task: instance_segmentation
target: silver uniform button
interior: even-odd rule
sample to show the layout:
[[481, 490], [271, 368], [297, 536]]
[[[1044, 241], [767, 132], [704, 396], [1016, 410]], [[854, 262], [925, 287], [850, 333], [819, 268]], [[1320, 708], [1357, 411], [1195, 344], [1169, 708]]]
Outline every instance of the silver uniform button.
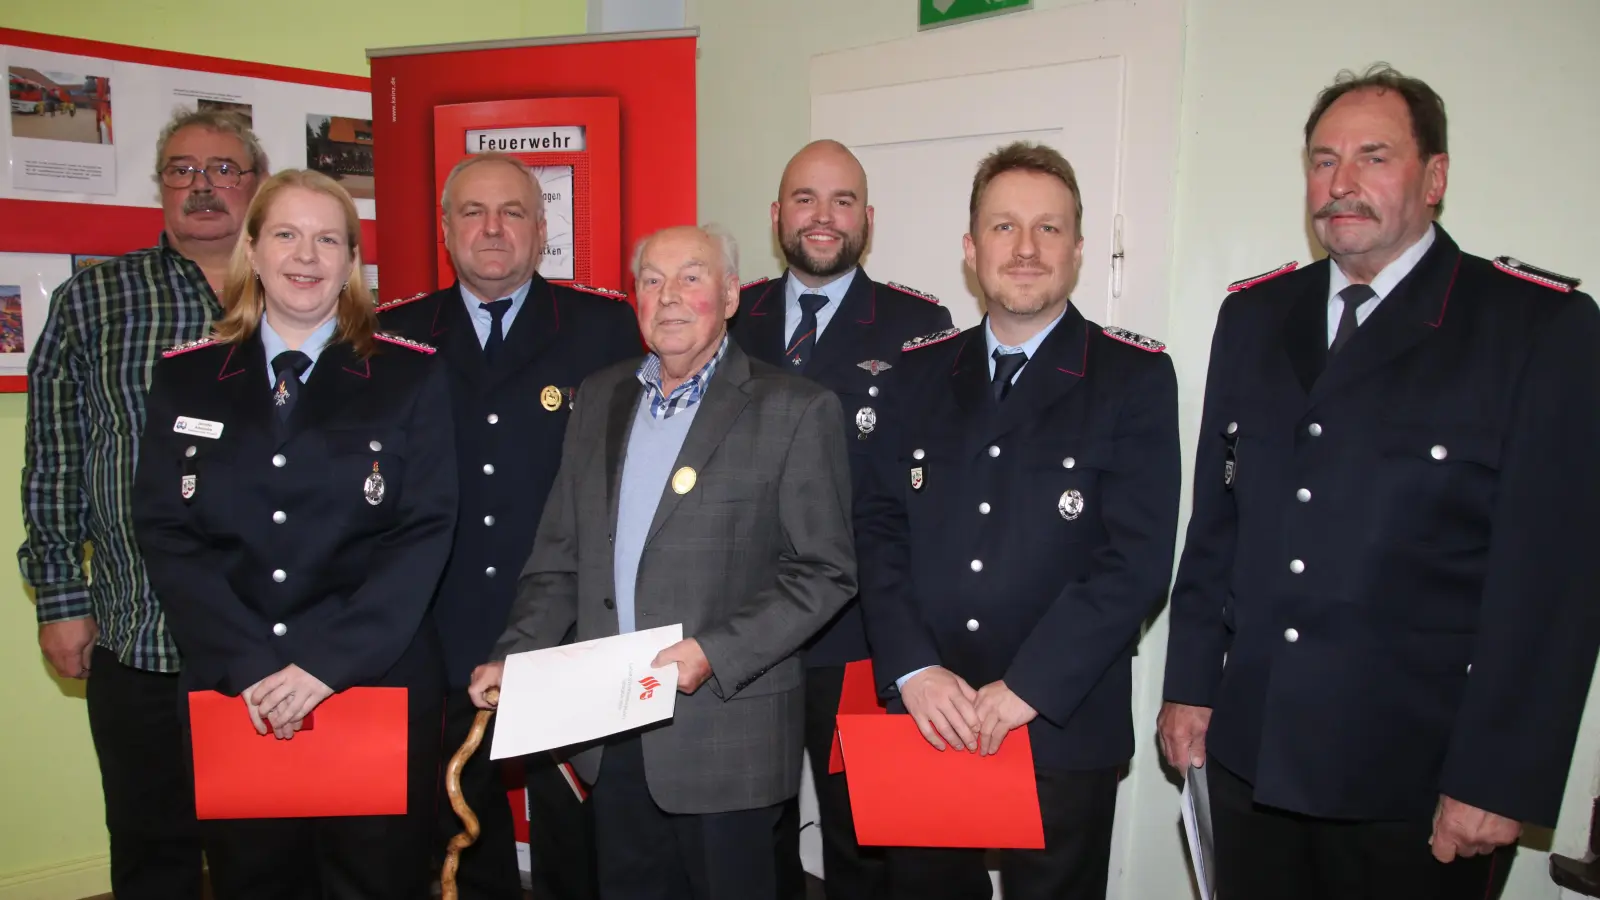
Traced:
[[495, 523], [495, 517], [492, 515], [488, 515], [484, 517], [484, 522], [485, 526], [490, 526], [492, 527]]
[[286, 571], [279, 569], [272, 572], [272, 577], [275, 582], [281, 583], [286, 580]]
[[914, 450], [912, 455], [915, 460], [922, 460], [925, 456], [925, 452], [921, 449]]
[[185, 453], [185, 457], [191, 458], [195, 456], [197, 452], [197, 447], [192, 445], [186, 448]]
[[272, 521], [277, 524], [285, 524], [287, 517], [285, 512], [281, 510], [273, 512]]
[[992, 458], [998, 457], [1001, 452], [1000, 447], [992, 445], [987, 450], [989, 456]]
[[1312, 495], [1308, 489], [1302, 488], [1296, 491], [1296, 496], [1299, 501], [1303, 503], [1310, 502]]
[[281, 637], [287, 634], [287, 628], [285, 624], [280, 622], [273, 625], [272, 630], [275, 635]]
[[1448, 456], [1448, 451], [1446, 447], [1442, 445], [1434, 445], [1429, 452], [1432, 458], [1440, 461], [1445, 460]]
[[1467, 673], [1470, 674], [1472, 669], [1472, 664], [1469, 663], [1466, 668]]
[[987, 502], [979, 502], [978, 510], [981, 514], [986, 515], [990, 513], [991, 509], [991, 505]]
[[1069, 469], [1074, 468], [1076, 463], [1075, 458], [1070, 456], [1063, 459], [1062, 464], [1064, 468]]
[[1308, 432], [1310, 436], [1315, 437], [1321, 436], [1323, 432], [1322, 426], [1317, 423], [1313, 423], [1308, 426]]
[[372, 452], [382, 452], [383, 446], [381, 442], [374, 440], [369, 443], [369, 447]]
[[1227, 433], [1231, 435], [1236, 433], [1238, 429], [1238, 422], [1230, 422], [1227, 427]]
[[877, 386], [870, 386], [868, 390], [869, 397], [875, 397], [879, 396], [880, 391]]
[[969, 619], [966, 623], [966, 629], [970, 632], [976, 632], [980, 627], [980, 623], [975, 619]]
[[975, 559], [970, 562], [970, 567], [973, 572], [981, 572], [983, 568], [983, 564], [981, 560]]
[[287, 461], [285, 456], [282, 454], [275, 454], [272, 459], [272, 464], [276, 467], [281, 468], [285, 466]]
[[1289, 567], [1290, 571], [1295, 574], [1299, 574], [1303, 573], [1305, 569], [1305, 565], [1302, 560], [1295, 559], [1290, 562]]
[[497, 424], [499, 420], [499, 416], [494, 413], [490, 413], [487, 417], [487, 422], [492, 425]]
[[485, 464], [482, 469], [485, 475], [493, 475], [495, 470], [493, 464]]
[[495, 576], [497, 572], [496, 568], [490, 565], [485, 571], [486, 576], [491, 578]]
[[1300, 635], [1296, 629], [1291, 627], [1286, 629], [1284, 632], [1284, 637], [1287, 642], [1293, 643], [1298, 641]]

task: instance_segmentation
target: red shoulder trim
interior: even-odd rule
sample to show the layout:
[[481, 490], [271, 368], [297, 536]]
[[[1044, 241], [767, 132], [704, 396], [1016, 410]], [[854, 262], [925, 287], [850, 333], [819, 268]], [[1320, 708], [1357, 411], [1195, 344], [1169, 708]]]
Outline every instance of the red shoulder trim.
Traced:
[[1270, 280], [1297, 269], [1299, 265], [1297, 261], [1292, 261], [1271, 271], [1234, 282], [1228, 286], [1227, 291], [1232, 292], [1245, 289]]
[[429, 292], [420, 292], [410, 297], [391, 300], [378, 304], [375, 308], [375, 312], [383, 312], [406, 305], [429, 296]]
[[1511, 257], [1503, 256], [1493, 259], [1493, 265], [1499, 270], [1515, 277], [1564, 293], [1570, 293], [1581, 284], [1581, 280], [1538, 268]]
[[740, 290], [742, 291], [749, 288], [760, 285], [769, 281], [770, 277], [763, 277], [758, 279], [745, 283], [740, 286]]
[[403, 347], [425, 354], [431, 355], [437, 352], [433, 346], [396, 335], [381, 332], [377, 332], [372, 336], [377, 340]]
[[960, 335], [962, 330], [958, 327], [952, 328], [908, 340], [902, 346], [902, 352], [918, 349], [940, 343]]
[[898, 291], [918, 298], [940, 306], [940, 300], [935, 296], [928, 293], [911, 288], [902, 284], [891, 282], [885, 282], [885, 285]]
[[1127, 329], [1114, 326], [1103, 327], [1103, 333], [1113, 339], [1152, 353], [1161, 353], [1166, 349], [1166, 345], [1162, 342]]
[[168, 349], [162, 353], [162, 358], [171, 358], [215, 344], [215, 339], [210, 337], [200, 339], [180, 344]]
[[626, 300], [627, 296], [625, 293], [618, 291], [575, 283], [571, 283], [569, 287], [581, 291], [618, 300]]

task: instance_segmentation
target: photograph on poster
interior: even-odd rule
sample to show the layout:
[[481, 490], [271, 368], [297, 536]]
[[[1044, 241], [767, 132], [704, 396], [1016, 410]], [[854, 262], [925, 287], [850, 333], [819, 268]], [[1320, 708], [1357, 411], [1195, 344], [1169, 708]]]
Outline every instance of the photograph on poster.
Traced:
[[71, 256], [57, 254], [35, 254], [0, 252], [0, 376], [27, 375], [28, 354], [35, 345], [48, 313], [51, 295], [73, 272]]
[[117, 148], [114, 143], [112, 89], [114, 63], [101, 59], [8, 48], [6, 61], [11, 101], [9, 150], [12, 188], [84, 194], [116, 195]]
[[92, 255], [86, 255], [74, 254], [72, 257], [72, 271], [76, 272], [115, 258], [114, 256]]
[[111, 80], [109, 76], [84, 75], [72, 72], [48, 71], [13, 65], [8, 68], [11, 102], [11, 123], [13, 137], [58, 141], [98, 144], [112, 144], [109, 122], [111, 107]]
[[26, 349], [24, 337], [23, 318], [20, 285], [0, 285], [0, 353], [25, 353]]
[[306, 151], [307, 167], [336, 178], [354, 199], [374, 199], [372, 120], [309, 113], [306, 117]]
[[364, 264], [362, 268], [365, 284], [372, 293], [375, 298], [378, 296], [378, 267], [374, 264]]
[[533, 166], [531, 167], [543, 193], [547, 234], [545, 251], [539, 267], [540, 275], [549, 280], [571, 280], [575, 278], [575, 257], [573, 215], [573, 167], [568, 165]]

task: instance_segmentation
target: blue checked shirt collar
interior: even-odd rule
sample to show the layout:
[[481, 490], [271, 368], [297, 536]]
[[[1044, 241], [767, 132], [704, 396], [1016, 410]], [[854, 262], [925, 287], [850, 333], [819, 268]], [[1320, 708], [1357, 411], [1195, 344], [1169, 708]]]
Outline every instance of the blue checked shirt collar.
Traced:
[[654, 353], [649, 354], [636, 372], [636, 376], [645, 389], [650, 405], [651, 416], [659, 420], [668, 418], [697, 404], [703, 397], [705, 390], [717, 367], [726, 354], [730, 338], [725, 334], [716, 354], [696, 373], [677, 387], [669, 394], [665, 394], [662, 389], [660, 358]]

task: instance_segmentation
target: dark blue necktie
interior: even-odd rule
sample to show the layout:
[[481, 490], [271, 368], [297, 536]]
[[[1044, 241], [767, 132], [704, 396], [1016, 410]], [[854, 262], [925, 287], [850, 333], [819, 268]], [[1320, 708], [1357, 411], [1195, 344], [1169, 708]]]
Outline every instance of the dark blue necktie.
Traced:
[[286, 422], [303, 388], [300, 377], [312, 364], [310, 357], [300, 350], [286, 350], [276, 355], [273, 360], [273, 369], [275, 374], [274, 399], [277, 412], [281, 422]]
[[786, 354], [792, 370], [797, 373], [803, 373], [813, 352], [818, 330], [817, 312], [828, 303], [828, 297], [823, 293], [807, 292], [798, 297], [802, 313], [800, 321]]
[[492, 365], [496, 355], [504, 340], [502, 321], [512, 304], [512, 298], [505, 298], [487, 303], [480, 303], [480, 308], [488, 312], [492, 318], [489, 336], [485, 343], [484, 348], [486, 362]]
[[1359, 306], [1376, 296], [1375, 290], [1366, 284], [1351, 284], [1339, 292], [1339, 296], [1343, 303], [1343, 310], [1329, 352], [1330, 357], [1337, 354], [1351, 338], [1359, 326], [1355, 312]]
[[991, 385], [997, 403], [1004, 400], [1012, 387], [1013, 379], [1028, 359], [1027, 354], [1021, 351], [1010, 353], [1004, 353], [997, 348], [992, 355], [994, 362], [994, 373]]

